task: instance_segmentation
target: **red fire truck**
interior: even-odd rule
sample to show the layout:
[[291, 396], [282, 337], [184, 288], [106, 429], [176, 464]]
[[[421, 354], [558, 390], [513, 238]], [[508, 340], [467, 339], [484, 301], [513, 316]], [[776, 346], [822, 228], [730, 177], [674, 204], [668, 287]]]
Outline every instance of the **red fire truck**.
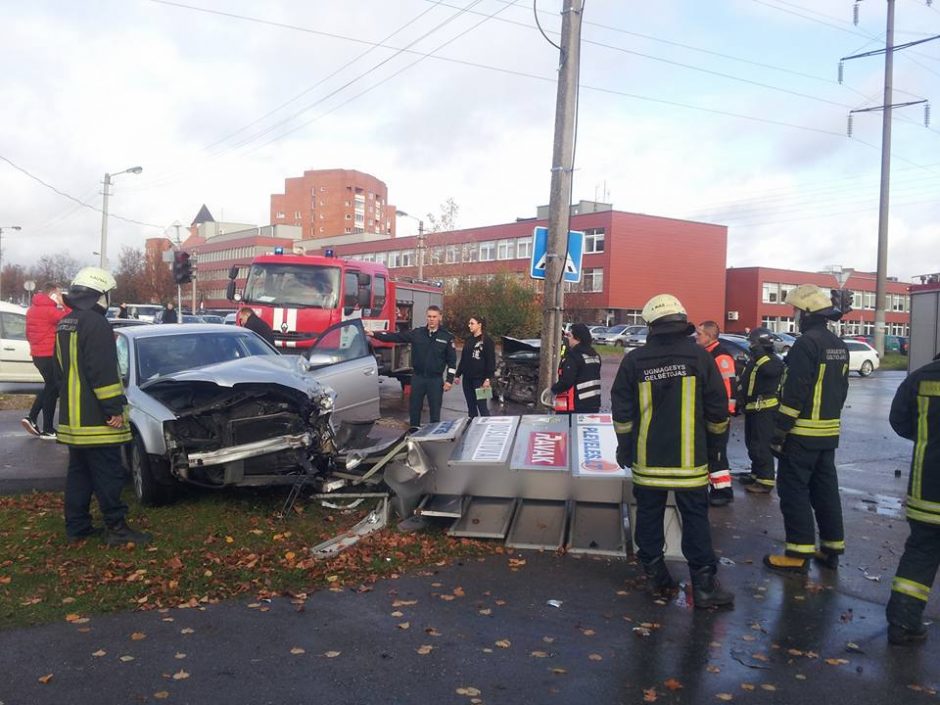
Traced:
[[[382, 331], [411, 329], [417, 316], [418, 325], [423, 325], [425, 309], [431, 304], [442, 305], [442, 288], [437, 284], [390, 277], [384, 264], [333, 257], [275, 253], [254, 257], [249, 266], [243, 292], [236, 293], [236, 281], [243, 266], [234, 265], [229, 273], [228, 298], [250, 307], [274, 330], [275, 346], [285, 353], [301, 354], [313, 345], [318, 336], [330, 326], [352, 318], [359, 318], [367, 330]], [[372, 341], [381, 374], [394, 377], [405, 383], [411, 374], [410, 347]]]

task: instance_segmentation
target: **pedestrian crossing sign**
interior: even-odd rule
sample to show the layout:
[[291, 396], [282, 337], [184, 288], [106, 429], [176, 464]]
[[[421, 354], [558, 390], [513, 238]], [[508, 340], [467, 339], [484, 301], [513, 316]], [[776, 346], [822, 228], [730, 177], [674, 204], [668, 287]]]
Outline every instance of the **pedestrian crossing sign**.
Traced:
[[[568, 231], [567, 254], [564, 269], [564, 281], [576, 283], [581, 281], [582, 261], [584, 246], [584, 232], [578, 231]], [[534, 279], [544, 279], [546, 275], [548, 240], [548, 231], [546, 227], [539, 226], [534, 229], [532, 240], [532, 254], [530, 264], [530, 277]]]

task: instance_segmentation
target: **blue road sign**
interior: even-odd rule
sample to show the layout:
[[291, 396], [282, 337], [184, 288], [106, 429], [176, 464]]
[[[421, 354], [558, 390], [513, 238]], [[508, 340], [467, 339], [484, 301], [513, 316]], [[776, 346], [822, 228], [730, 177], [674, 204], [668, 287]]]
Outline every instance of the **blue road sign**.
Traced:
[[[564, 269], [564, 281], [576, 283], [581, 281], [582, 263], [584, 244], [584, 232], [578, 231], [569, 231], [568, 238], [567, 256]], [[532, 244], [532, 254], [530, 264], [530, 277], [534, 279], [545, 279], [548, 239], [548, 229], [540, 226], [534, 229]]]

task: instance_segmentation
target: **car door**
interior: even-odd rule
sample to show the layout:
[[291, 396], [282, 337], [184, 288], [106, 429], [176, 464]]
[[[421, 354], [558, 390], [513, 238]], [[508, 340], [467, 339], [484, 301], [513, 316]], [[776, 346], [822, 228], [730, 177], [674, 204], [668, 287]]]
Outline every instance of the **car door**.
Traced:
[[857, 371], [859, 370], [864, 359], [865, 346], [857, 342], [851, 341], [844, 341], [849, 353], [849, 371]]
[[331, 387], [336, 393], [334, 415], [339, 421], [362, 422], [374, 421], [380, 417], [379, 402], [378, 369], [376, 359], [372, 353], [360, 319], [351, 319], [332, 326], [322, 333], [305, 357], [307, 371], [318, 381]]
[[38, 370], [33, 364], [29, 346], [26, 336], [26, 320], [25, 313], [5, 311], [0, 311], [0, 382], [42, 382], [42, 378]]

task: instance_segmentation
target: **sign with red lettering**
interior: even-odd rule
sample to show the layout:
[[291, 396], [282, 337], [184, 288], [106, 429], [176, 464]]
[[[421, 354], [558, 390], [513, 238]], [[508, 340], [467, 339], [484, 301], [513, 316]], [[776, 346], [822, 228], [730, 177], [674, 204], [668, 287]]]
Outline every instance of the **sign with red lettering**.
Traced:
[[598, 413], [596, 414], [578, 414], [575, 422], [579, 425], [610, 425], [613, 423], [611, 414]]
[[567, 443], [567, 434], [562, 432], [533, 431], [530, 435], [524, 464], [538, 467], [557, 468], [567, 468], [568, 464]]
[[577, 430], [577, 454], [575, 474], [581, 476], [608, 477], [623, 477], [627, 475], [616, 462], [617, 439], [612, 427], [607, 425], [596, 425], [594, 426], [579, 426]]

